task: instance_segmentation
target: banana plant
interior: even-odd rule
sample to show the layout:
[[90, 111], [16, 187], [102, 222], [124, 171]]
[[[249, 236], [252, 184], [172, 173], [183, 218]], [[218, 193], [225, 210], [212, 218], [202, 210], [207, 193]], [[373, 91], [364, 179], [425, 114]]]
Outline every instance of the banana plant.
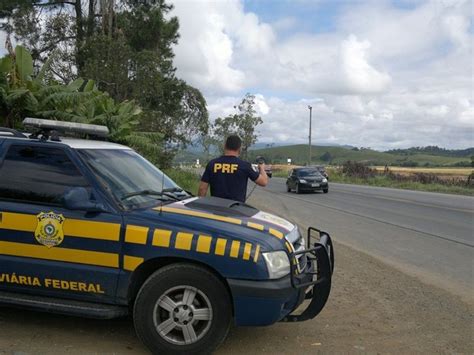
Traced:
[[52, 57], [48, 59], [35, 76], [33, 62], [29, 52], [23, 46], [16, 46], [14, 56], [8, 55], [0, 59], [0, 117], [6, 127], [19, 127], [22, 120], [26, 116], [67, 121], [105, 125], [109, 128], [110, 133], [109, 140], [131, 146], [149, 158], [152, 162], [159, 163], [161, 157], [166, 156], [163, 149], [164, 141], [162, 134], [150, 132], [139, 132], [141, 108], [133, 101], [125, 101], [117, 103], [105, 92], [100, 91], [93, 80], [87, 80], [79, 78], [66, 85], [45, 81], [46, 76]]

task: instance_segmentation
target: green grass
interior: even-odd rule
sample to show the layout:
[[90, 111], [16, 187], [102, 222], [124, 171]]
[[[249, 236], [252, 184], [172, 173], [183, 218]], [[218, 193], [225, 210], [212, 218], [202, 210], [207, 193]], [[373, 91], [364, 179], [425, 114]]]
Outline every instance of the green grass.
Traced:
[[363, 185], [404, 189], [443, 193], [465, 195], [474, 196], [474, 188], [438, 184], [436, 183], [424, 184], [417, 182], [401, 182], [395, 181], [385, 176], [381, 175], [366, 179], [349, 177], [337, 172], [333, 171], [330, 174], [330, 182], [334, 182], [350, 184]]
[[[409, 162], [413, 162], [418, 164], [418, 166], [423, 166], [427, 164], [431, 166], [449, 166], [456, 163], [470, 160], [470, 158], [462, 157], [455, 157], [439, 156], [424, 154], [415, 154], [409, 155], [385, 153], [369, 149], [355, 150], [343, 147], [334, 147], [312, 146], [312, 164], [328, 164], [320, 159], [326, 152], [330, 154], [331, 158], [331, 165], [340, 165], [349, 160], [363, 162], [372, 165], [403, 165]], [[293, 164], [301, 165], [306, 163], [308, 158], [308, 145], [292, 145], [253, 150], [249, 150], [249, 161], [253, 161], [256, 156], [262, 156], [266, 158], [268, 162], [275, 164], [286, 164], [288, 158], [291, 158]]]
[[288, 176], [288, 171], [278, 170], [274, 170], [272, 176], [276, 177], [280, 177], [287, 178]]
[[195, 195], [197, 194], [200, 178], [196, 173], [187, 171], [180, 169], [172, 168], [174, 169], [165, 169], [165, 173], [182, 188], [190, 192]]

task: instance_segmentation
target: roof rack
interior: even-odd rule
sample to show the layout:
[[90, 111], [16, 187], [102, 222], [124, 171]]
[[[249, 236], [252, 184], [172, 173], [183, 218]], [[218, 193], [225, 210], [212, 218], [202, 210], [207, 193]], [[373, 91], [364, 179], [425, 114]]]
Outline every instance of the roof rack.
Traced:
[[0, 127], [0, 137], [3, 136], [10, 136], [18, 138], [28, 138], [27, 136], [20, 132], [14, 129], [4, 127]]
[[83, 134], [96, 137], [103, 138], [107, 137], [109, 133], [108, 127], [104, 126], [71, 122], [67, 122], [34, 118], [27, 117], [23, 121], [24, 128], [32, 128], [36, 129], [36, 132], [30, 135], [30, 138], [36, 139], [41, 136], [42, 141], [50, 139], [54, 141], [60, 141], [59, 136], [59, 132], [65, 134], [69, 133], [76, 134]]

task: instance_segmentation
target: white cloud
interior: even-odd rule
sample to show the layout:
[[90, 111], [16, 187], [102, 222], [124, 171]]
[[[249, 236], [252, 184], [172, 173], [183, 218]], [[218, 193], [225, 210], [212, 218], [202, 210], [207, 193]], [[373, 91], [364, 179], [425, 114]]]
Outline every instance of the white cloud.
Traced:
[[4, 31], [0, 31], [0, 57], [6, 54], [7, 52], [6, 47], [5, 49], [6, 33]]
[[473, 145], [473, 34], [469, 27], [473, 17], [469, 1], [421, 1], [406, 8], [396, 8], [388, 1], [348, 2], [343, 5], [335, 21], [335, 29], [324, 33], [298, 32], [298, 18], [286, 16], [266, 24], [255, 14], [247, 12], [239, 0], [216, 1], [176, 1], [175, 14], [179, 16], [181, 38], [175, 52], [178, 74], [203, 91], [209, 103], [209, 110], [212, 118], [235, 112], [233, 106], [238, 103], [245, 92], [257, 93], [257, 108], [265, 123], [260, 127], [261, 141], [307, 142], [308, 103], [312, 105], [315, 122], [313, 134], [316, 142], [347, 144], [385, 148], [434, 144], [449, 147], [464, 147]]
[[298, 25], [298, 21], [297, 18], [293, 17], [285, 17], [280, 19], [279, 19], [271, 24], [274, 29], [276, 32], [285, 31], [293, 29]]
[[[225, 31], [225, 19], [216, 6], [208, 6], [204, 2], [190, 1], [188, 2], [176, 2], [174, 14], [178, 15], [181, 23], [180, 32], [181, 38], [180, 43], [175, 50], [178, 73], [195, 85], [213, 91], [238, 91], [244, 87], [244, 74], [230, 65], [234, 51], [234, 44]], [[202, 11], [203, 7], [207, 9], [206, 13]]]
[[254, 56], [271, 50], [271, 44], [275, 38], [271, 27], [267, 24], [260, 23], [256, 15], [252, 13], [244, 13], [242, 5], [238, 1], [222, 0], [218, 2], [194, 1], [176, 1], [173, 15], [177, 15], [180, 20], [180, 31], [181, 39], [175, 50], [178, 73], [187, 79], [193, 84], [210, 92], [237, 92], [244, 89], [249, 81], [236, 59], [240, 54], [248, 56]]
[[347, 80], [347, 88], [351, 91], [357, 93], [372, 93], [383, 92], [390, 83], [391, 79], [388, 74], [379, 72], [368, 63], [367, 56], [367, 52], [370, 48], [371, 44], [366, 40], [361, 42], [357, 40], [356, 36], [350, 35], [348, 39], [342, 42], [340, 56], [342, 64], [341, 66], [342, 80]]
[[260, 94], [256, 94], [255, 97], [255, 107], [258, 115], [263, 116], [268, 115], [270, 111], [270, 108], [266, 102], [264, 96]]
[[284, 41], [278, 41], [275, 32], [270, 24], [261, 22], [254, 13], [245, 13], [239, 1], [226, 0], [218, 2], [205, 2], [175, 1], [175, 14], [179, 16], [181, 25], [181, 38], [176, 50], [176, 59], [178, 73], [199, 87], [213, 93], [220, 90], [228, 93], [239, 92], [252, 85], [265, 86], [273, 90], [277, 89], [296, 90], [303, 94], [325, 92], [342, 93], [346, 94], [371, 93], [384, 91], [390, 82], [390, 76], [379, 71], [369, 63], [370, 42], [358, 39], [354, 34], [346, 37], [336, 36], [317, 36], [304, 34], [291, 37]]

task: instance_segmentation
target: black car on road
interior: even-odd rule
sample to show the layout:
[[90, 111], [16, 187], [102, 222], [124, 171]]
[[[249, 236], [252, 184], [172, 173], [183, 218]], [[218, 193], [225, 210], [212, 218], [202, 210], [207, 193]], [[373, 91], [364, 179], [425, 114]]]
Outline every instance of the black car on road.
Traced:
[[294, 190], [298, 194], [304, 191], [318, 191], [322, 190], [324, 193], [328, 193], [329, 190], [328, 181], [316, 168], [304, 167], [300, 168], [296, 168], [291, 170], [288, 177], [286, 183], [288, 193]]

